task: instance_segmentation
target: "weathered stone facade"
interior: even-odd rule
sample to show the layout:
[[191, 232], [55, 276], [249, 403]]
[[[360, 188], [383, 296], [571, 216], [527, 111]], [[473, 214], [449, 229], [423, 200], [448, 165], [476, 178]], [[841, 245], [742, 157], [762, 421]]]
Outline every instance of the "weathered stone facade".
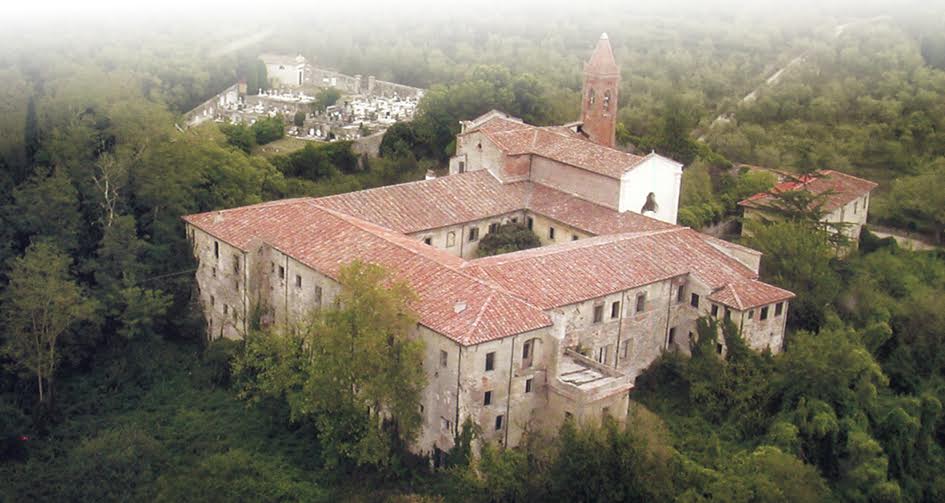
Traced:
[[[639, 157], [597, 145], [571, 128], [535, 128], [495, 111], [463, 125], [448, 177], [320, 198], [299, 198], [188, 216], [184, 218], [199, 266], [196, 277], [210, 338], [242, 338], [252, 316], [264, 324], [293, 324], [336, 299], [341, 286], [336, 281], [339, 265], [358, 259], [377, 263], [404, 279], [417, 293], [418, 323], [411, 335], [423, 340], [427, 384], [421, 399], [422, 428], [413, 450], [436, 455], [451, 448], [464, 421], [471, 420], [481, 431], [480, 441], [516, 446], [528, 430], [557, 428], [564, 420], [597, 421], [605, 414], [624, 420], [634, 379], [665, 351], [688, 352], [699, 316], [733, 319], [752, 348], [781, 351], [790, 292], [758, 281], [759, 253], [674, 225], [680, 165], [657, 156]], [[521, 221], [538, 236], [543, 247], [477, 259], [479, 241], [500, 224]], [[650, 194], [656, 194], [658, 204], [633, 209]]]

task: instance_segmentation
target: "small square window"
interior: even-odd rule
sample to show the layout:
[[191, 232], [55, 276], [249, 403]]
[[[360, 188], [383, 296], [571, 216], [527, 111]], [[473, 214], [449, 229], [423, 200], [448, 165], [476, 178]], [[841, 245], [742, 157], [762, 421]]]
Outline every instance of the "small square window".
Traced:
[[490, 371], [494, 370], [494, 369], [495, 352], [490, 352], [486, 354], [485, 365], [485, 369], [486, 371]]
[[760, 320], [766, 320], [768, 317], [768, 306], [766, 306], [761, 308], [760, 316]]
[[693, 307], [697, 308], [699, 307], [700, 299], [698, 294], [694, 293], [691, 294], [690, 305]]
[[301, 288], [302, 286], [302, 278], [301, 276], [297, 274], [296, 276], [295, 283], [297, 288]]
[[514, 224], [518, 223], [518, 218], [516, 217], [512, 217], [510, 220], [510, 222]]
[[713, 317], [717, 317], [719, 312], [719, 307], [717, 304], [713, 304], [711, 307], [711, 314]]
[[549, 227], [549, 231], [548, 236], [549, 234], [549, 239], [554, 240], [555, 238], [555, 228], [553, 227]]
[[525, 381], [525, 393], [530, 393], [532, 390], [532, 384], [533, 378], [530, 378]]
[[448, 364], [448, 354], [445, 350], [441, 350], [440, 353], [440, 357], [439, 359], [440, 367], [446, 368]]
[[593, 309], [593, 323], [600, 323], [603, 318], [603, 309], [604, 309], [603, 305], [596, 305]]
[[479, 228], [477, 227], [473, 227], [469, 229], [468, 237], [468, 241], [473, 242], [473, 241], [477, 241], [479, 238]]
[[483, 404], [486, 406], [491, 405], [492, 401], [492, 391], [486, 391], [484, 394]]
[[644, 312], [646, 304], [646, 293], [639, 293], [636, 298], [636, 304], [635, 309], [636, 313]]
[[504, 417], [503, 415], [497, 415], [495, 419], [495, 430], [497, 431], [502, 430]]
[[429, 246], [432, 245], [432, 237], [427, 237], [423, 239], [424, 244], [425, 244]]
[[576, 235], [573, 235], [572, 233], [571, 239], [572, 241], [576, 241], [580, 238]]
[[611, 305], [611, 317], [612, 319], [617, 318], [620, 314], [620, 302], [618, 301], [614, 301]]
[[775, 309], [775, 316], [779, 316], [782, 314], [783, 310], [783, 302], [780, 302], [776, 304]]

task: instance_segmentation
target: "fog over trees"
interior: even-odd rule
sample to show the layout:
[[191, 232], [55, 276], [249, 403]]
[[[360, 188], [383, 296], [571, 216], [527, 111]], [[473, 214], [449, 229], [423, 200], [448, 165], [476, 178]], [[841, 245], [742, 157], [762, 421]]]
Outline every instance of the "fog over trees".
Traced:
[[[795, 292], [784, 354], [750, 352], [734, 326], [706, 319], [691, 359], [668, 352], [636, 381], [629, 424], [567, 425], [555, 436], [532, 435], [517, 450], [488, 445], [477, 458], [468, 449], [476, 427], [467, 423], [445, 468], [434, 469], [402, 448], [417, 429], [416, 404], [421, 380], [418, 348], [401, 336], [413, 318], [400, 316], [411, 291], [380, 288], [386, 273], [362, 264], [350, 267], [345, 287], [370, 305], [337, 306], [291, 337], [209, 342], [194, 296], [193, 262], [181, 215], [298, 196], [319, 196], [421, 179], [428, 169], [444, 170], [460, 123], [496, 107], [540, 126], [578, 120], [583, 63], [601, 32], [607, 32], [622, 70], [617, 136], [621, 149], [660, 153], [686, 162], [679, 224], [700, 228], [737, 216], [737, 201], [774, 184], [771, 176], [731, 168], [743, 163], [800, 173], [831, 168], [877, 181], [869, 220], [941, 244], [945, 232], [945, 6], [913, 0], [762, 2], [607, 2], [389, 2], [359, 3], [169, 2], [141, 7], [130, 2], [19, 2], [0, 23], [0, 389], [0, 501], [156, 500], [377, 501], [945, 501], [945, 257], [940, 248], [917, 252], [864, 232], [859, 251], [838, 259], [829, 233], [805, 216], [757, 228], [746, 244], [764, 252], [761, 279]], [[259, 146], [279, 143], [295, 116], [278, 117], [249, 126], [210, 123], [186, 130], [182, 115], [242, 78], [265, 89], [260, 53], [303, 54], [317, 65], [428, 89], [415, 119], [390, 128], [375, 159], [354, 154], [348, 141], [311, 146], [264, 156]], [[389, 371], [340, 384], [323, 374], [336, 351], [354, 335], [341, 321], [367, 318], [384, 324], [363, 326], [371, 353], [349, 365]], [[531, 247], [531, 235], [511, 229], [496, 251]], [[406, 360], [394, 364], [379, 357], [381, 347], [394, 347]], [[394, 410], [396, 427], [381, 422], [379, 409]], [[714, 337], [723, 337], [729, 353], [717, 356]], [[326, 90], [316, 109], [341, 98]]]

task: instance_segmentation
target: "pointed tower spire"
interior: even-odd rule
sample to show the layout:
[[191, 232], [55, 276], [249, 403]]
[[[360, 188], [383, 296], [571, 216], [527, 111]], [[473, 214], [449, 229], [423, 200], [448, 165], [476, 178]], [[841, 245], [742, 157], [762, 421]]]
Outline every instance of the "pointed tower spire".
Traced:
[[615, 144], [616, 116], [618, 101], [618, 94], [620, 79], [620, 70], [616, 63], [607, 33], [603, 33], [598, 41], [594, 51], [584, 67], [584, 86], [582, 104], [582, 129], [592, 141], [613, 148]]
[[598, 41], [596, 47], [589, 60], [585, 65], [585, 74], [595, 74], [599, 76], [608, 75], [619, 75], [619, 68], [616, 63], [610, 43], [608, 35], [604, 32]]

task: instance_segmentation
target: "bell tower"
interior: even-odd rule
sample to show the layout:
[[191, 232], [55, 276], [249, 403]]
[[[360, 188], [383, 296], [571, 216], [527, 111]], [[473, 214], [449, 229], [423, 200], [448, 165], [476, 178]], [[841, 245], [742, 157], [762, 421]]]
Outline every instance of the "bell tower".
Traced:
[[616, 117], [618, 102], [618, 92], [620, 80], [620, 71], [615, 61], [607, 34], [601, 36], [593, 53], [584, 67], [584, 83], [582, 101], [582, 129], [592, 141], [605, 146], [613, 148], [615, 144]]

